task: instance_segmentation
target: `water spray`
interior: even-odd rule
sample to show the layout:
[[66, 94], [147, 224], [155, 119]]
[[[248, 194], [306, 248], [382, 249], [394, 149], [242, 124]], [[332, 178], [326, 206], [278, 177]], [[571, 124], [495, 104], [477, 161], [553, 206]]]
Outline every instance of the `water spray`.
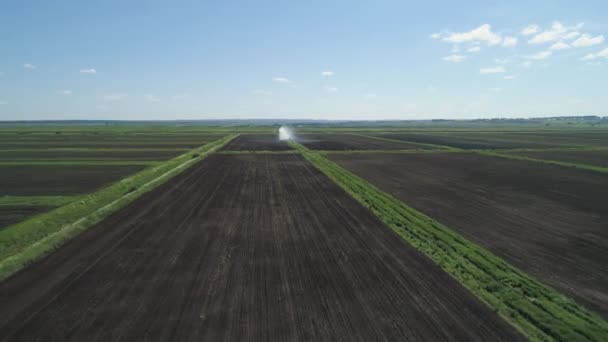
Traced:
[[279, 129], [279, 140], [283, 141], [287, 140], [291, 140], [295, 137], [294, 136], [293, 132], [289, 128], [285, 126], [281, 126]]

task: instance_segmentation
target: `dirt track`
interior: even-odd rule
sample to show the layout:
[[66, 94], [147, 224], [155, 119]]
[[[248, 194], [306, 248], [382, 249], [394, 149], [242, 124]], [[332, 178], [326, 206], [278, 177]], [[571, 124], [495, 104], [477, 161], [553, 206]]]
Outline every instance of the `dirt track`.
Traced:
[[514, 330], [426, 258], [407, 245], [377, 219], [298, 155], [213, 155], [188, 171], [143, 197], [91, 229], [42, 261], [0, 284], [1, 304], [0, 340], [26, 340], [123, 341], [140, 340], [313, 340], [445, 340], [480, 341], [521, 339]]
[[419, 210], [460, 233], [533, 276], [608, 318], [608, 201], [608, 175], [547, 164], [490, 157], [467, 153], [446, 153], [442, 154], [376, 155], [331, 155], [331, 159]]

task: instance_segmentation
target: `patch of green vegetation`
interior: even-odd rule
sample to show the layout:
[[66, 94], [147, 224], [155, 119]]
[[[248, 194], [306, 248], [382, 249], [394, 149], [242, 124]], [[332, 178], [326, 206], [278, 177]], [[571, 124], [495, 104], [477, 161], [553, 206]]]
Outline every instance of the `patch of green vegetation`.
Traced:
[[24, 206], [28, 205], [35, 206], [61, 206], [74, 201], [78, 200], [82, 196], [0, 196], [0, 206]]
[[[66, 241], [83, 231], [134, 200], [138, 197], [177, 175], [218, 149], [222, 147], [237, 135], [230, 135], [199, 147], [156, 166], [148, 168], [136, 174], [121, 180], [101, 190], [91, 194], [82, 196], [76, 201], [6, 228], [0, 232], [0, 280], [5, 278], [62, 245]], [[192, 154], [199, 154], [199, 157], [192, 158]]]
[[301, 145], [292, 141], [291, 146], [301, 152], [303, 156], [383, 221], [408, 243], [431, 258], [436, 264], [456, 279], [474, 294], [511, 323], [531, 340], [545, 341], [549, 340], [568, 341], [608, 341], [608, 322], [578, 305], [572, 300], [545, 286], [486, 250], [462, 237], [447, 227], [410, 207], [329, 160], [319, 153], [311, 152]]
[[545, 159], [541, 159], [524, 156], [515, 155], [499, 153], [494, 151], [475, 151], [478, 153], [484, 155], [517, 160], [541, 163], [581, 169], [591, 171], [604, 173], [608, 173], [608, 168], [606, 167], [577, 163]]
[[262, 150], [225, 150], [216, 152], [218, 154], [295, 154], [300, 152], [293, 150], [282, 150], [278, 151]]

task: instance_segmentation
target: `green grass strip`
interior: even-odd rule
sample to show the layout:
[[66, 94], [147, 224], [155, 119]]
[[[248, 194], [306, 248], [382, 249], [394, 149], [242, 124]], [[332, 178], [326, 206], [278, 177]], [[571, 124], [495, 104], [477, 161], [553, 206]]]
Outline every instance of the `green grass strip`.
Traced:
[[216, 152], [218, 154], [230, 154], [228, 155], [237, 154], [299, 154], [300, 152], [296, 150], [283, 150], [279, 151], [263, 150], [255, 151], [257, 150], [225, 150]]
[[101, 160], [79, 159], [70, 159], [68, 160], [27, 160], [5, 161], [0, 161], [0, 166], [17, 166], [28, 165], [37, 166], [50, 165], [67, 166], [90, 165], [97, 166], [101, 165], [122, 166], [134, 166], [141, 165], [143, 166], [158, 165], [162, 163], [161, 161], [123, 160]]
[[608, 173], [608, 169], [607, 167], [569, 162], [544, 159], [535, 158], [524, 156], [505, 154], [493, 151], [475, 151], [478, 153], [484, 155], [497, 157], [509, 159], [527, 161], [567, 167], [591, 171], [604, 173]]
[[0, 197], [0, 206], [55, 206], [53, 207], [61, 206], [80, 199], [82, 196], [14, 196], [4, 196]]
[[577, 305], [574, 301], [543, 285], [529, 276], [483, 248], [467, 240], [449, 228], [410, 207], [331, 161], [321, 154], [309, 151], [302, 145], [292, 142], [292, 146], [302, 152], [303, 156], [383, 221], [408, 243], [426, 255], [530, 339], [537, 341], [608, 341], [608, 323], [597, 315]]
[[35, 217], [8, 227], [0, 231], [0, 280], [4, 279], [28, 264], [36, 260], [62, 245], [66, 241], [83, 231], [134, 200], [187, 169], [211, 153], [219, 149], [237, 135], [233, 135], [222, 138], [169, 160], [155, 167], [148, 168], [136, 174], [121, 180], [101, 190], [91, 194], [82, 196], [79, 200]]

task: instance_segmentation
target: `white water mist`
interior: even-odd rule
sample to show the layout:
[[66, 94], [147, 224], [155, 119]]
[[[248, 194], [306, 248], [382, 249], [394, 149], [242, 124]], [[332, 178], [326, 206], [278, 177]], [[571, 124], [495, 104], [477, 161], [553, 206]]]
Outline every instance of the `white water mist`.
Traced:
[[279, 129], [279, 140], [283, 141], [284, 140], [289, 140], [293, 139], [293, 135], [292, 131], [288, 127], [282, 126]]

